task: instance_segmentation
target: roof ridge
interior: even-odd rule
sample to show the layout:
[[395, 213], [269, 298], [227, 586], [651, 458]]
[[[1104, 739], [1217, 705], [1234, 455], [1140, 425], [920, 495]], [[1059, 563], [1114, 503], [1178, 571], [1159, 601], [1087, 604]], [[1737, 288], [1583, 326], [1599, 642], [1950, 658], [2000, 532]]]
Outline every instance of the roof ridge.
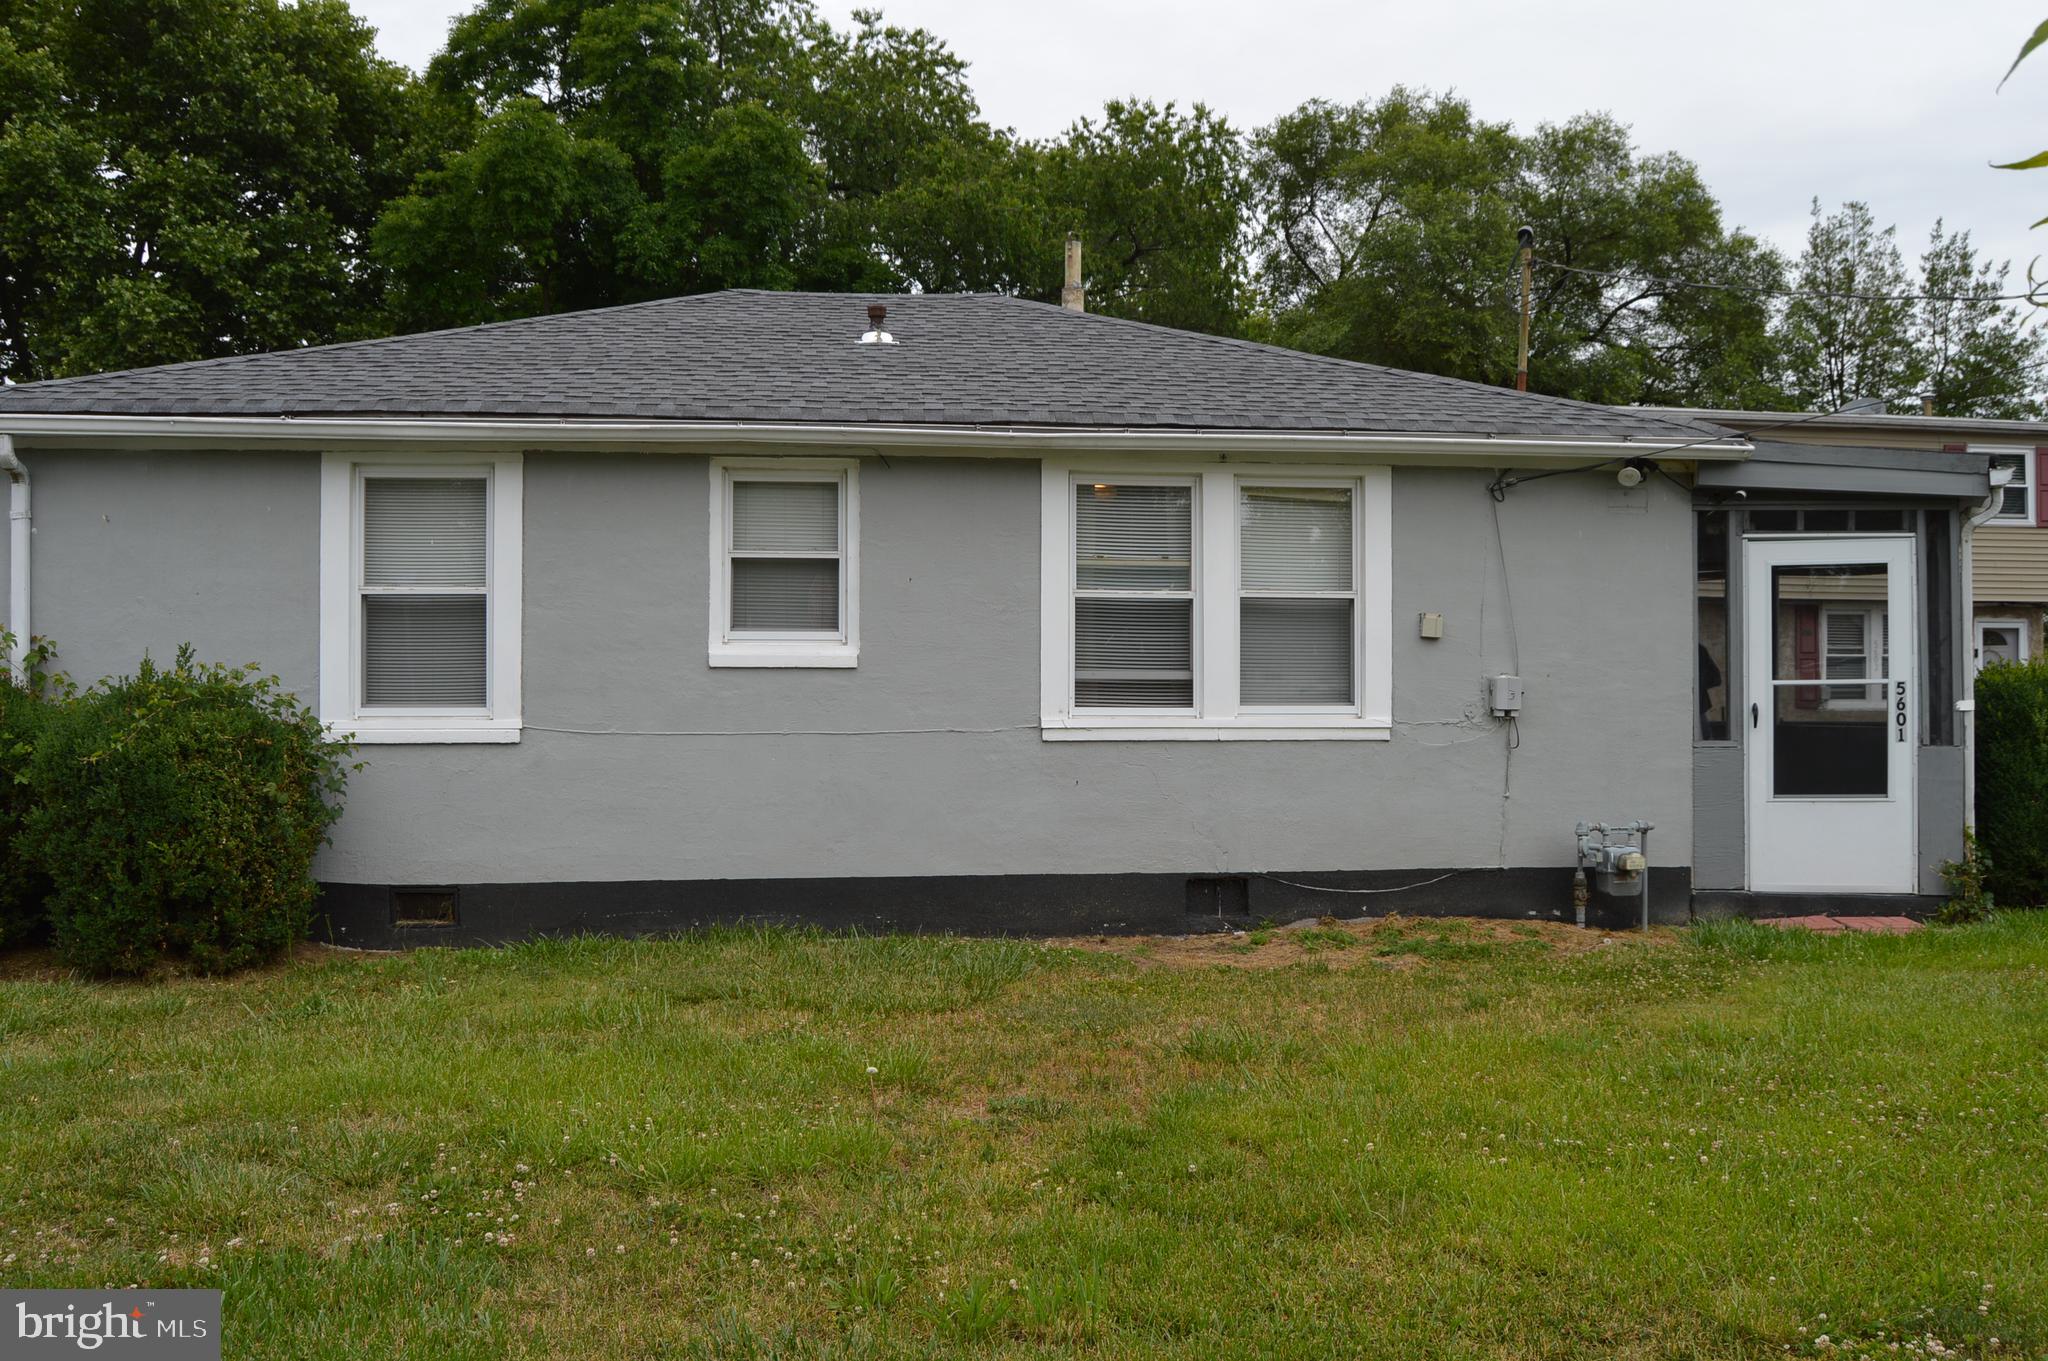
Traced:
[[906, 293], [890, 291], [786, 290], [749, 287], [722, 289], [578, 309], [423, 330], [280, 349], [240, 353], [95, 372], [7, 385], [1, 392], [31, 387], [40, 389], [145, 373], [164, 373], [295, 355], [356, 349], [457, 334], [469, 334], [573, 318], [630, 312], [691, 303], [732, 295], [816, 298], [910, 298], [940, 300], [976, 300], [1003, 295], [965, 291]]
[[706, 293], [673, 295], [663, 298], [503, 319], [494, 321], [299, 346], [283, 349], [241, 353], [38, 380], [32, 383], [16, 384], [5, 390], [40, 389], [147, 373], [169, 373], [209, 366], [228, 366], [264, 359], [366, 348], [457, 334], [471, 334], [576, 317], [644, 310], [669, 305], [684, 304], [725, 293], [749, 290], [719, 290]]
[[[1280, 345], [1183, 329], [1139, 320], [1065, 308], [1062, 304], [1047, 303], [1011, 294], [958, 295], [996, 301], [1020, 303], [1116, 326], [1133, 327], [1294, 360], [1306, 360], [1354, 371], [1362, 370], [1409, 380], [1418, 379], [1455, 388], [1462, 392], [1477, 391], [1576, 410], [1607, 412], [1619, 410], [1648, 413], [1657, 409], [1638, 406], [1624, 407], [1538, 393], [1519, 392], [1472, 380], [1291, 349]], [[1706, 423], [1646, 414], [1645, 419], [1691, 436], [1720, 433], [1739, 438], [1739, 433]]]

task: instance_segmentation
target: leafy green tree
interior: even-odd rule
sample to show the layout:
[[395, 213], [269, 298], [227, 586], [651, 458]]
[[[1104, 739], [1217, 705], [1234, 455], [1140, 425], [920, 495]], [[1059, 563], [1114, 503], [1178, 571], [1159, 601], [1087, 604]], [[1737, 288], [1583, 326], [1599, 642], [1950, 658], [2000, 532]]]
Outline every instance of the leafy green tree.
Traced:
[[916, 155], [902, 184], [875, 202], [874, 229], [890, 271], [906, 285], [930, 292], [988, 291], [1054, 301], [1062, 280], [1065, 215], [1056, 212], [1047, 195], [1042, 145], [980, 128], [965, 138], [932, 145]]
[[377, 228], [375, 253], [393, 280], [393, 318], [407, 329], [593, 306], [723, 287], [894, 288], [900, 283], [879, 242], [879, 202], [940, 149], [983, 135], [962, 62], [927, 32], [884, 26], [877, 13], [856, 12], [854, 30], [841, 34], [797, 0], [489, 0], [457, 21], [427, 77], [444, 98], [470, 108], [476, 140], [389, 209]]
[[[1515, 228], [1532, 226], [1541, 262], [1533, 298], [1531, 385], [1540, 391], [1606, 402], [1758, 403], [1776, 398], [1770, 303], [1754, 291], [1777, 285], [1782, 263], [1754, 237], [1724, 228], [1718, 207], [1691, 164], [1676, 156], [1637, 156], [1626, 129], [1605, 116], [1587, 116], [1524, 135], [1477, 119], [1464, 101], [1398, 87], [1382, 100], [1346, 106], [1311, 101], [1257, 134], [1252, 165], [1263, 217], [1259, 281], [1275, 339], [1318, 352], [1501, 384], [1513, 378], [1518, 320]], [[1716, 291], [1676, 287], [1678, 278], [1706, 278], [1725, 285]]]
[[1146, 102], [1110, 101], [1100, 119], [1082, 118], [1059, 138], [1037, 143], [981, 128], [963, 138], [930, 146], [913, 159], [905, 182], [878, 202], [877, 227], [882, 253], [905, 283], [931, 291], [995, 291], [1055, 302], [1063, 280], [1063, 241], [1070, 233], [1081, 237], [1089, 311], [1214, 333], [1234, 334], [1244, 329], [1246, 235], [1250, 192], [1243, 139], [1223, 120], [1199, 106], [1187, 112]]
[[[1764, 291], [1780, 284], [1782, 264], [1775, 253], [1746, 233], [1725, 229], [1717, 203], [1692, 163], [1674, 154], [1637, 156], [1627, 128], [1604, 115], [1587, 115], [1541, 127], [1523, 140], [1523, 153], [1512, 193], [1518, 217], [1535, 228], [1539, 257], [1566, 268], [1543, 270], [1535, 291], [1531, 345], [1532, 387], [1600, 402], [1697, 405], [1760, 404], [1777, 398], [1769, 376], [1771, 303]], [[1683, 286], [1696, 281], [1718, 285], [1710, 289]]]
[[629, 160], [608, 141], [578, 138], [536, 100], [518, 96], [487, 121], [468, 150], [420, 177], [411, 193], [390, 205], [374, 231], [377, 260], [397, 285], [389, 305], [400, 330], [478, 323], [513, 316], [597, 306], [622, 300], [620, 242], [645, 206]]
[[1513, 372], [1515, 315], [1510, 273], [1516, 223], [1507, 193], [1520, 151], [1505, 125], [1482, 123], [1462, 100], [1397, 87], [1382, 100], [1345, 105], [1313, 100], [1256, 134], [1250, 169], [1262, 221], [1258, 281], [1274, 340], [1314, 352], [1494, 382]]
[[14, 381], [292, 346], [368, 333], [377, 328], [377, 281], [364, 253], [377, 209], [421, 166], [442, 126], [402, 69], [375, 57], [371, 32], [338, 0], [79, 0], [7, 0], [0, 4], [0, 188], [9, 207], [0, 217], [0, 374]]
[[[1044, 173], [1052, 211], [1082, 237], [1090, 308], [1110, 315], [1226, 335], [1240, 329], [1246, 218], [1250, 192], [1241, 137], [1227, 122], [1199, 104], [1186, 113], [1142, 101], [1109, 101], [1100, 122], [1083, 117], [1044, 153]], [[1057, 277], [1061, 255], [1055, 239], [1044, 254]]]
[[853, 31], [844, 33], [814, 22], [810, 27], [808, 54], [813, 86], [803, 111], [829, 192], [840, 199], [868, 199], [896, 190], [920, 171], [922, 158], [937, 148], [954, 145], [986, 131], [966, 76], [967, 63], [925, 30], [884, 25], [879, 11], [855, 10]]
[[2013, 307], [1999, 299], [2008, 292], [2009, 264], [1978, 260], [1967, 231], [1946, 232], [1938, 219], [1921, 262], [1921, 298], [1914, 313], [1913, 330], [1922, 390], [1932, 401], [1936, 414], [1997, 419], [2037, 419], [2043, 412], [2040, 390], [2041, 370], [2048, 357], [2048, 340]]
[[1834, 214], [1824, 216], [1817, 198], [1812, 204], [1807, 246], [1798, 264], [1794, 294], [1785, 312], [1783, 328], [1788, 390], [1801, 408], [1833, 411], [1855, 398], [1874, 397], [1902, 407], [1916, 393], [1921, 371], [1913, 334], [1913, 284], [1907, 274], [1891, 227], [1879, 229], [1866, 204], [1850, 201]]

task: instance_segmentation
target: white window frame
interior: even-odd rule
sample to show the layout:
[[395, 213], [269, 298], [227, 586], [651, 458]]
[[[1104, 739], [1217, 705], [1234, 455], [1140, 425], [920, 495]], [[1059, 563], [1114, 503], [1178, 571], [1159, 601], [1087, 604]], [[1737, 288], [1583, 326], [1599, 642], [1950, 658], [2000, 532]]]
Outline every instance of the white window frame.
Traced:
[[[1859, 683], [1853, 680], [1829, 680], [1826, 676], [1829, 654], [1827, 646], [1829, 616], [1838, 615], [1859, 615], [1863, 617], [1863, 640], [1866, 677], [1871, 673], [1871, 663], [1877, 663], [1877, 670], [1889, 672], [1888, 608], [1881, 604], [1859, 605], [1840, 605], [1822, 604], [1818, 624], [1823, 709], [1850, 710], [1881, 709], [1887, 703], [1882, 695], [1872, 699], [1868, 693], [1878, 682]], [[1828, 692], [1836, 686], [1856, 686], [1865, 692], [1861, 698], [1839, 698]]]
[[[449, 455], [426, 461], [416, 453], [330, 453], [323, 454], [321, 469], [319, 715], [332, 732], [361, 744], [517, 743], [521, 735], [521, 643], [523, 632], [523, 461], [520, 454]], [[363, 482], [369, 477], [483, 477], [486, 487], [486, 701], [482, 707], [444, 708], [366, 707], [362, 702], [363, 670], [362, 620]]]
[[[1969, 447], [1971, 452], [1991, 454], [1995, 457], [2015, 457], [2019, 464], [2014, 481], [2007, 483], [2001, 494], [2001, 507], [1991, 518], [1991, 523], [2036, 525], [2036, 454], [2032, 447], [2022, 449], [2008, 446], [1974, 445]], [[2024, 491], [2024, 513], [2010, 514], [2004, 510], [2004, 496], [2015, 489]]]
[[1973, 672], [1980, 672], [1984, 666], [1984, 635], [1987, 629], [2010, 629], [2015, 632], [2018, 642], [2017, 662], [2024, 663], [2031, 658], [2031, 650], [2029, 632], [2026, 621], [2019, 618], [1996, 618], [1987, 617], [1974, 620], [1973, 647]]
[[[709, 623], [706, 658], [711, 667], [787, 668], [854, 668], [859, 662], [859, 532], [858, 459], [759, 459], [714, 458], [709, 461]], [[840, 493], [840, 628], [832, 632], [734, 632], [729, 628], [731, 583], [731, 487], [734, 481], [769, 481], [836, 482]]]
[[[1251, 464], [1181, 464], [1049, 459], [1044, 462], [1041, 489], [1041, 735], [1046, 741], [1130, 740], [1388, 740], [1392, 731], [1392, 470], [1386, 466], [1347, 468]], [[1194, 704], [1192, 710], [1088, 709], [1074, 704], [1075, 496], [1079, 485], [1193, 484]], [[1242, 571], [1238, 505], [1242, 487], [1292, 486], [1348, 487], [1353, 493], [1355, 704], [1329, 708], [1249, 708], [1239, 703], [1239, 619]]]

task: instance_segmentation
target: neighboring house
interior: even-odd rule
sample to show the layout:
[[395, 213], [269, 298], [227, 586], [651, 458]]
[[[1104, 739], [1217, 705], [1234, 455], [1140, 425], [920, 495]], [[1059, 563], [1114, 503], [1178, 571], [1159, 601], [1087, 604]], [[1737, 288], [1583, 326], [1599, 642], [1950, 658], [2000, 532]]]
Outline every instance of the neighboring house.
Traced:
[[[86, 680], [192, 641], [204, 657], [268, 667], [363, 745], [346, 812], [320, 861], [326, 931], [348, 943], [509, 938], [538, 931], [664, 929], [732, 917], [972, 931], [1160, 930], [1371, 909], [1570, 917], [1576, 822], [1650, 820], [1653, 911], [1926, 902], [1962, 841], [1966, 740], [1956, 723], [1963, 515], [1989, 495], [1988, 460], [1907, 451], [1839, 460], [1664, 412], [1614, 410], [982, 296], [859, 297], [733, 292], [492, 326], [39, 384], [0, 392], [0, 443], [34, 494], [15, 530], [9, 621], [55, 642], [60, 667]], [[1595, 901], [1595, 919], [1633, 920], [1633, 900]]]
[[2029, 659], [2039, 654], [2044, 644], [2044, 615], [2048, 606], [2048, 423], [1886, 414], [1880, 410], [1850, 410], [1823, 416], [1800, 416], [1787, 413], [1697, 409], [1671, 415], [1718, 424], [1771, 441], [1881, 450], [1917, 450], [1988, 456], [2010, 475], [1997, 505], [1972, 534], [1972, 626], [1967, 639], [1974, 670], [1992, 661]]

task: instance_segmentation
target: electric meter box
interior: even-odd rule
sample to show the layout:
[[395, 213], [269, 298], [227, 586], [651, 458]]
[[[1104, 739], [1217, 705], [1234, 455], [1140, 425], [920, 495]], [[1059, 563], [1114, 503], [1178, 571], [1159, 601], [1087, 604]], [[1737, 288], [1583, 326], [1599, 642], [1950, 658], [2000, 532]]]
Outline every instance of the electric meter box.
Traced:
[[1488, 701], [1491, 711], [1497, 716], [1516, 716], [1523, 706], [1523, 681], [1518, 675], [1496, 675], [1488, 678]]

